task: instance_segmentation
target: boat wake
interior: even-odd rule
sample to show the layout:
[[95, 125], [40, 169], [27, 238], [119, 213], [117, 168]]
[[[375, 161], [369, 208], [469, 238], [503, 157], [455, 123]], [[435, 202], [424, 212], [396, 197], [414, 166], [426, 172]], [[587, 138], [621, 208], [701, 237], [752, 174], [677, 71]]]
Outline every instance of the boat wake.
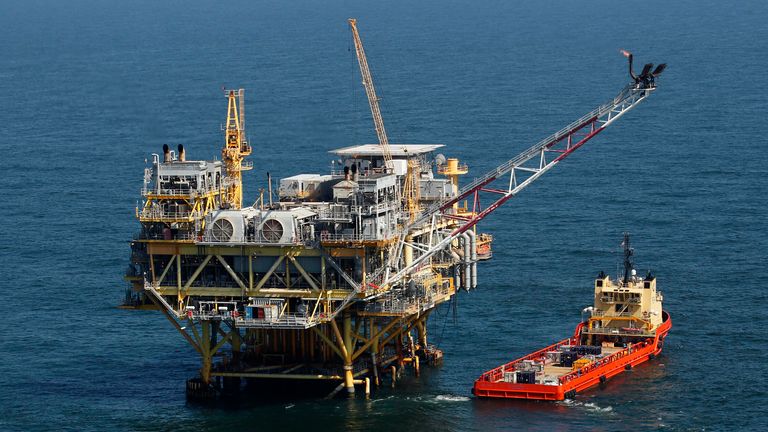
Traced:
[[566, 406], [579, 408], [585, 410], [589, 412], [600, 413], [611, 413], [613, 410], [612, 406], [601, 407], [596, 404], [592, 402], [586, 402], [576, 401], [571, 399], [567, 399], [559, 403]]
[[470, 400], [470, 398], [468, 397], [456, 395], [444, 394], [446, 395], [437, 395], [435, 398], [436, 401], [441, 402], [465, 402]]

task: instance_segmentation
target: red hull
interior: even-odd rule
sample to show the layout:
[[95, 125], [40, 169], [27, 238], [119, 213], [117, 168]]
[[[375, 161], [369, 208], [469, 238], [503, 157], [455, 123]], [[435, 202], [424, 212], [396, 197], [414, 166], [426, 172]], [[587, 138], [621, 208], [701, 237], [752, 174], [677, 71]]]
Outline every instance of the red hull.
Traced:
[[523, 360], [539, 360], [545, 357], [546, 352], [555, 350], [562, 345], [575, 345], [579, 343], [583, 324], [578, 325], [573, 337], [569, 338], [519, 359], [484, 373], [475, 383], [472, 392], [476, 397], [539, 400], [560, 400], [573, 397], [577, 393], [596, 385], [631, 368], [657, 356], [662, 350], [664, 339], [672, 327], [672, 322], [668, 312], [663, 312], [664, 321], [657, 330], [655, 337], [633, 343], [627, 348], [607, 356], [559, 378], [557, 385], [513, 383], [503, 381], [504, 371], [509, 372], [515, 370], [513, 365]]

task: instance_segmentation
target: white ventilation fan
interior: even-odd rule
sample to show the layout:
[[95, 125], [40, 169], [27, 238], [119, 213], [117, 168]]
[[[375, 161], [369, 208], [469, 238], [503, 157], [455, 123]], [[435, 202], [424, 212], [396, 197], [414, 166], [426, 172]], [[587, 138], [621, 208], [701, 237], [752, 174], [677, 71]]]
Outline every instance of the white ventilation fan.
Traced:
[[211, 236], [214, 241], [219, 242], [227, 242], [231, 240], [234, 233], [234, 226], [228, 219], [224, 218], [220, 218], [214, 222], [211, 228]]
[[208, 232], [208, 238], [213, 242], [243, 242], [245, 229], [243, 217], [239, 210], [223, 210], [214, 215], [213, 222], [209, 225]]
[[268, 219], [264, 221], [261, 227], [261, 231], [263, 240], [268, 243], [280, 243], [283, 238], [285, 231], [283, 224], [279, 220], [275, 219]]

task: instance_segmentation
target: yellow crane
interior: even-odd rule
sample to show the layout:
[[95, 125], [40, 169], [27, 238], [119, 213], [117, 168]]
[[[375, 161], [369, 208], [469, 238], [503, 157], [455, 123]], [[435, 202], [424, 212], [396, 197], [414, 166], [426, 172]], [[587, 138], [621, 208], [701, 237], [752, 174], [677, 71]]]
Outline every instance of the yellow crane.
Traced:
[[379, 106], [379, 100], [376, 94], [372, 78], [363, 46], [356, 24], [356, 19], [350, 18], [348, 20], [354, 40], [357, 57], [362, 77], [362, 82], [365, 89], [374, 122], [375, 128], [382, 151], [385, 163], [385, 169], [389, 172], [393, 172], [394, 166], [388, 140]]
[[240, 209], [242, 205], [242, 171], [253, 169], [253, 164], [244, 161], [245, 157], [251, 154], [252, 150], [246, 139], [245, 130], [244, 89], [227, 91], [228, 103], [227, 123], [225, 129], [225, 144], [222, 150], [222, 159], [226, 172], [226, 176], [221, 190], [222, 208]]
[[[384, 159], [386, 172], [394, 172], [394, 165], [388, 140], [375, 89], [362, 42], [357, 27], [357, 20], [351, 17], [348, 21], [353, 37], [363, 85], [365, 89], [376, 131]], [[419, 199], [419, 187], [420, 165], [418, 160], [413, 159], [408, 161], [406, 178], [403, 186], [402, 205], [409, 216], [410, 221], [413, 221], [420, 211], [418, 203]], [[401, 200], [398, 195], [397, 200]]]

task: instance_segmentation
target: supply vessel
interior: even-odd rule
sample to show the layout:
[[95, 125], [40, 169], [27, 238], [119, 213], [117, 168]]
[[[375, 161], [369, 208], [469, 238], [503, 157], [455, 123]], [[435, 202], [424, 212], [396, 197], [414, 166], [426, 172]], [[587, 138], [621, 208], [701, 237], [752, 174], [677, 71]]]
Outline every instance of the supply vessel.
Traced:
[[616, 96], [465, 185], [460, 179], [470, 171], [458, 158], [442, 156], [443, 144], [390, 144], [356, 20], [349, 20], [355, 51], [378, 142], [330, 149], [329, 172], [279, 175], [274, 188], [270, 173], [260, 194], [248, 201], [243, 192], [243, 172], [259, 171], [259, 164], [247, 159], [253, 154], [269, 158], [270, 146], [247, 138], [244, 90], [226, 90], [227, 110], [220, 160], [193, 160], [189, 147], [177, 146], [178, 152], [165, 145], [145, 169], [140, 202], [135, 211], [140, 227], [131, 243], [131, 261], [125, 278], [130, 282], [125, 307], [158, 309], [201, 358], [200, 375], [187, 380], [187, 395], [193, 399], [217, 398], [219, 394], [239, 391], [243, 382], [257, 389], [294, 387], [294, 394], [306, 394], [309, 387], [354, 393], [356, 387], [366, 392], [386, 378], [393, 384], [406, 365], [418, 374], [420, 363], [438, 363], [444, 353], [427, 340], [427, 321], [435, 308], [454, 299], [459, 290], [473, 290], [478, 284], [478, 261], [490, 258], [492, 237], [477, 230], [478, 223], [655, 92], [655, 79], [664, 67], [635, 76]]
[[594, 306], [583, 309], [582, 314], [589, 314], [589, 318], [578, 324], [572, 337], [560, 341], [528, 355], [483, 373], [475, 382], [472, 392], [476, 397], [539, 400], [561, 400], [575, 397], [577, 393], [605, 382], [610, 378], [654, 358], [661, 353], [665, 339], [672, 326], [670, 314], [662, 309], [663, 295], [657, 288], [655, 276], [650, 272], [643, 278], [638, 277], [633, 265], [629, 234], [625, 234], [623, 243], [624, 251], [624, 275], [614, 280], [601, 271], [594, 282]]

